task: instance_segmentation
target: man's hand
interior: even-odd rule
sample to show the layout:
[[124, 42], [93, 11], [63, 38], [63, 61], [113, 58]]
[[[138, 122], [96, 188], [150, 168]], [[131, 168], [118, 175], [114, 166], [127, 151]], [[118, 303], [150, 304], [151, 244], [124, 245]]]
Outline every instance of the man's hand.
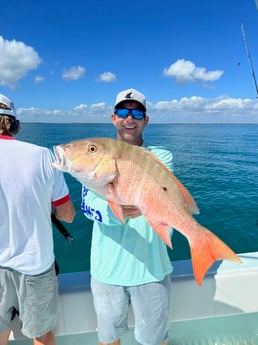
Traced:
[[127, 218], [135, 218], [142, 215], [140, 210], [137, 207], [129, 205], [121, 205], [123, 212], [124, 217]]

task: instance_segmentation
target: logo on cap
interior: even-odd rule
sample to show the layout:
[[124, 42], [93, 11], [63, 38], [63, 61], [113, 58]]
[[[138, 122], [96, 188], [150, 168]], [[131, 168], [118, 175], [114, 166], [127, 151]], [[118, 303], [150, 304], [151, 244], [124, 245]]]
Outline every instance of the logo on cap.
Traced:
[[133, 98], [133, 92], [129, 92], [129, 93], [125, 95], [125, 98]]

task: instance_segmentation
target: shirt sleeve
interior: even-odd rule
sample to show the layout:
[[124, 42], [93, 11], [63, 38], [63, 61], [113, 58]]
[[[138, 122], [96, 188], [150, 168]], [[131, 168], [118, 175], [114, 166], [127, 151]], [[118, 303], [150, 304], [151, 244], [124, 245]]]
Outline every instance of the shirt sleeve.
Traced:
[[81, 208], [84, 215], [89, 219], [93, 221], [97, 221], [106, 225], [110, 225], [111, 226], [116, 225], [120, 225], [122, 224], [119, 219], [115, 216], [108, 204], [106, 200], [97, 194], [91, 191], [85, 186], [83, 186], [82, 189], [82, 197]]
[[148, 146], [148, 149], [159, 158], [160, 162], [161, 161], [172, 173], [174, 168], [173, 159], [173, 153], [169, 150], [162, 146]]
[[48, 166], [50, 170], [51, 168], [51, 172], [54, 176], [53, 188], [52, 197], [52, 203], [54, 206], [58, 206], [70, 200], [70, 196], [68, 187], [65, 180], [64, 175], [63, 173], [55, 168], [54, 169], [53, 163], [55, 160], [53, 153], [48, 149], [47, 150], [48, 164], [44, 165], [46, 170]]

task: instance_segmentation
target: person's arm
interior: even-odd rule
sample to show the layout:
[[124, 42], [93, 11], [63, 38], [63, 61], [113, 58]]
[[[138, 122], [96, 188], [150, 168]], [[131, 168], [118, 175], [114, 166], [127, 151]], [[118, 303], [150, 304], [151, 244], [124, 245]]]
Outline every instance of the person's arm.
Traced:
[[135, 206], [129, 205], [122, 205], [121, 208], [122, 206], [123, 213], [125, 218], [132, 218], [130, 219], [135, 218], [141, 216], [142, 214], [140, 210], [140, 209]]
[[55, 212], [54, 213], [57, 219], [64, 221], [68, 223], [72, 223], [76, 214], [74, 206], [71, 200], [70, 199], [64, 203], [58, 205], [54, 207]]
[[89, 190], [88, 190], [86, 186], [82, 186], [82, 199], [81, 208], [84, 215], [89, 219], [93, 221], [97, 221], [106, 225], [114, 226], [115, 225], [120, 225], [122, 224], [118, 218], [116, 217], [111, 209], [108, 204], [107, 201], [97, 194]]
[[75, 210], [74, 205], [71, 199], [68, 187], [65, 180], [63, 172], [60, 171], [53, 167], [53, 162], [55, 161], [55, 157], [53, 153], [49, 150], [47, 150], [48, 158], [50, 162], [48, 167], [51, 167], [54, 176], [54, 180], [52, 198], [52, 202], [53, 212], [55, 216], [58, 220], [67, 222], [68, 223], [72, 223], [76, 214]]

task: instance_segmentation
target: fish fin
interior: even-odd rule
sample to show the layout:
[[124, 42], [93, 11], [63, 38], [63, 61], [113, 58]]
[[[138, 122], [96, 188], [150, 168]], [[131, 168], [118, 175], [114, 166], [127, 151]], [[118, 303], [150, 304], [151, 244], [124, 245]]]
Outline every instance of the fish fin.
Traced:
[[108, 182], [110, 182], [114, 180], [118, 173], [115, 159], [112, 155], [106, 154], [101, 160], [99, 164], [98, 164], [96, 168], [92, 173], [91, 179], [101, 180], [105, 180]]
[[125, 224], [125, 221], [122, 208], [118, 203], [114, 201], [115, 199], [115, 188], [113, 183], [109, 183], [106, 187], [108, 188], [108, 196], [109, 196], [107, 200], [108, 204], [116, 217], [124, 224]]
[[146, 220], [151, 227], [156, 231], [162, 240], [166, 243], [168, 247], [172, 249], [172, 245], [171, 238], [172, 230], [168, 225], [164, 223], [156, 222], [152, 220], [146, 218]]
[[221, 240], [217, 236], [207, 229], [201, 226], [202, 234], [198, 239], [194, 245], [191, 242], [190, 245], [192, 263], [195, 279], [198, 285], [201, 285], [204, 277], [206, 273], [215, 261], [220, 260], [227, 260], [242, 263], [241, 259]]
[[198, 208], [193, 198], [190, 193], [184, 185], [178, 180], [174, 174], [171, 174], [171, 176], [173, 180], [176, 184], [182, 194], [184, 200], [186, 204], [188, 211], [192, 214], [198, 214], [200, 213]]
[[116, 217], [124, 224], [125, 224], [125, 220], [124, 218], [123, 211], [120, 205], [112, 201], [108, 200], [108, 204]]

